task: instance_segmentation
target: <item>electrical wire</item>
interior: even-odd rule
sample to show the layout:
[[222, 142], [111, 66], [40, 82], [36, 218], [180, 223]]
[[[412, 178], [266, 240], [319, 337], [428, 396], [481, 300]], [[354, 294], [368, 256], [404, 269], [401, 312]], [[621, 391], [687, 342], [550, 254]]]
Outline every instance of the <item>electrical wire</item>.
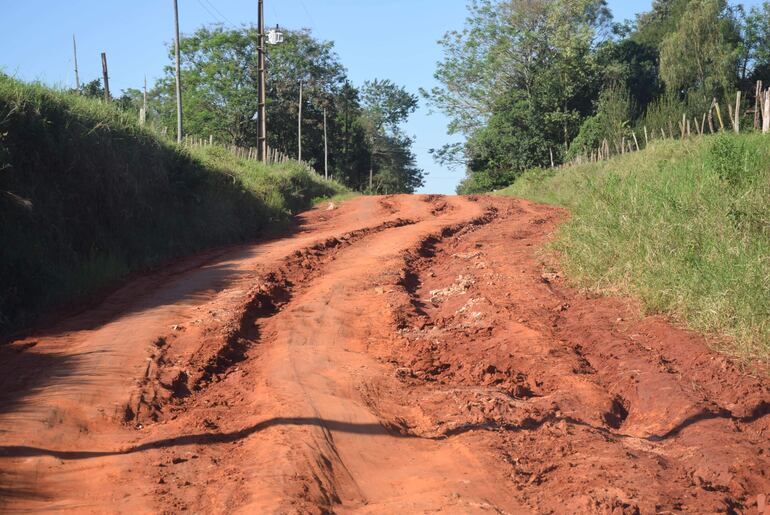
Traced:
[[303, 0], [299, 0], [299, 1], [305, 12], [311, 24], [311, 28], [316, 26], [312, 16], [306, 6]]
[[219, 23], [225, 25], [225, 22], [221, 19], [208, 8], [202, 1], [203, 0], [197, 0], [198, 4], [214, 19], [216, 23]]
[[204, 0], [206, 4], [208, 4], [214, 11], [220, 15], [223, 20], [233, 28], [235, 28], [235, 24], [230, 21], [210, 0]]

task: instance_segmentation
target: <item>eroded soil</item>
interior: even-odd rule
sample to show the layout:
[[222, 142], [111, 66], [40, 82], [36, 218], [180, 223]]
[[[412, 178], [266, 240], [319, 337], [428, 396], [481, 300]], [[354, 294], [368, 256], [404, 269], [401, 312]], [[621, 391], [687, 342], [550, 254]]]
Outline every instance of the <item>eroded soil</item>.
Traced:
[[122, 513], [429, 513], [711, 513], [757, 513], [759, 496], [770, 492], [770, 380], [753, 376], [709, 349], [703, 337], [676, 328], [660, 317], [644, 317], [628, 299], [597, 298], [566, 287], [559, 271], [543, 261], [541, 250], [565, 212], [513, 199], [399, 196], [356, 199], [330, 209], [325, 205], [298, 218], [294, 232], [279, 239], [197, 256], [129, 283], [96, 306], [0, 349], [0, 508], [6, 512], [35, 510]]

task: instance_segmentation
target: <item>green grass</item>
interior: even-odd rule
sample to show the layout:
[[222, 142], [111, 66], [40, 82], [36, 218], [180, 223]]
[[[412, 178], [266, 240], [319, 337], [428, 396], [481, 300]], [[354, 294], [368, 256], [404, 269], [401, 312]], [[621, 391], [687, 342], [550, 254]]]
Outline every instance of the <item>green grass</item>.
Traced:
[[133, 117], [110, 105], [33, 84], [25, 84], [0, 74], [0, 334], [29, 322], [42, 311], [95, 290], [131, 272], [205, 248], [249, 240], [286, 221], [290, 214], [311, 206], [314, 199], [348, 193], [340, 184], [325, 180], [294, 163], [271, 167], [238, 158], [219, 146], [186, 151], [139, 126]]
[[633, 295], [641, 300], [647, 312], [671, 314], [695, 330], [724, 336], [720, 350], [742, 358], [767, 360], [770, 356], [770, 136], [752, 135], [726, 135], [676, 142], [660, 142], [639, 153], [628, 154], [606, 162], [554, 170], [532, 170], [500, 193], [568, 207], [573, 215], [560, 229], [552, 246], [566, 273], [576, 285], [604, 293]]

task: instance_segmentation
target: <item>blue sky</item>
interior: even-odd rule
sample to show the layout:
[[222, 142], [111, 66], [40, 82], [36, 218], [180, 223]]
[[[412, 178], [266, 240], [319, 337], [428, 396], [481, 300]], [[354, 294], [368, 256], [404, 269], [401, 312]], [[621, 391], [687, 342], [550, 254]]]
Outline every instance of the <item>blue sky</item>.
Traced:
[[[40, 80], [48, 84], [69, 86], [74, 83], [71, 36], [77, 34], [81, 80], [101, 77], [100, 52], [108, 53], [111, 88], [116, 93], [128, 87], [140, 88], [145, 74], [151, 84], [167, 62], [166, 44], [173, 41], [172, 0], [107, 1], [103, 0], [0, 0], [0, 66], [5, 72], [25, 80]], [[420, 87], [430, 88], [434, 83], [432, 75], [437, 61], [441, 58], [441, 48], [435, 43], [445, 31], [462, 27], [466, 12], [464, 0], [266, 0], [266, 24], [298, 28], [310, 27], [317, 37], [335, 41], [337, 51], [355, 84], [374, 78], [389, 78], [416, 93]], [[416, 137], [416, 148], [420, 166], [429, 173], [424, 191], [435, 193], [452, 193], [463, 172], [444, 169], [434, 163], [427, 151], [452, 140], [446, 134], [447, 120], [439, 114], [430, 115], [424, 104], [408, 124], [408, 132]], [[256, 20], [256, 0], [179, 0], [182, 32], [191, 32], [201, 25], [219, 22], [236, 26]], [[616, 19], [625, 19], [649, 8], [651, 0], [609, 0]], [[748, 0], [747, 5], [756, 4], [759, 0]]]

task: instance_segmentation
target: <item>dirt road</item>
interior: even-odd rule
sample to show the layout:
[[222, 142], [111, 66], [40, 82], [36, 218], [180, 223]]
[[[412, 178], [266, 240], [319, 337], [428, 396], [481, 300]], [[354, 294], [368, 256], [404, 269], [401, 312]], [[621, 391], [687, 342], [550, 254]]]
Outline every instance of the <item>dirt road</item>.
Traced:
[[727, 359], [708, 350], [704, 339], [654, 317], [645, 319], [628, 300], [597, 298], [566, 287], [560, 273], [543, 260], [541, 250], [565, 212], [512, 199], [399, 196], [355, 199], [329, 211], [325, 206], [299, 217], [293, 231], [279, 239], [194, 257], [133, 281], [106, 297], [100, 304], [0, 349], [0, 509], [5, 512], [170, 513], [185, 511], [200, 513], [601, 513], [756, 512], [760, 494], [770, 494], [770, 380], [749, 375]]

